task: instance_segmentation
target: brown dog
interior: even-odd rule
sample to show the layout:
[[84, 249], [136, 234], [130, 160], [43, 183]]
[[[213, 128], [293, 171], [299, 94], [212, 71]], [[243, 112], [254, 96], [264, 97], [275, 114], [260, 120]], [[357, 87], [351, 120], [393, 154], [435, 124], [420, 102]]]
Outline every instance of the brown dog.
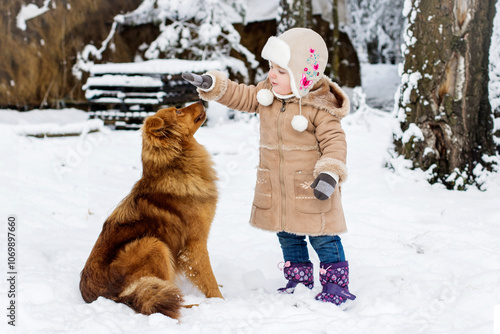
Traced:
[[181, 271], [208, 297], [222, 297], [212, 270], [207, 249], [207, 240], [217, 201], [216, 175], [208, 152], [192, 136], [205, 120], [206, 114], [202, 103], [196, 103], [182, 109], [171, 108], [163, 109], [146, 119], [143, 126], [143, 142], [142, 153], [143, 175], [106, 221], [81, 274], [80, 289], [83, 299], [89, 303], [102, 296], [128, 305], [137, 312], [145, 314], [162, 313], [173, 318], [178, 318], [182, 301], [180, 292], [173, 282], [175, 273]]

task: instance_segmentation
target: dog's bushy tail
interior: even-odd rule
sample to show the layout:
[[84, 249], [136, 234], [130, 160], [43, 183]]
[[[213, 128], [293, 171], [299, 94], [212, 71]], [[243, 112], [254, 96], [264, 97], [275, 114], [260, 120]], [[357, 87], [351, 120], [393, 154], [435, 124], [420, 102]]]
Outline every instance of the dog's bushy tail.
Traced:
[[120, 295], [118, 301], [126, 304], [136, 311], [136, 312], [148, 315], [155, 313], [161, 313], [174, 319], [178, 319], [180, 315], [180, 311], [183, 301], [180, 291], [172, 282], [155, 277], [141, 277], [127, 286]]

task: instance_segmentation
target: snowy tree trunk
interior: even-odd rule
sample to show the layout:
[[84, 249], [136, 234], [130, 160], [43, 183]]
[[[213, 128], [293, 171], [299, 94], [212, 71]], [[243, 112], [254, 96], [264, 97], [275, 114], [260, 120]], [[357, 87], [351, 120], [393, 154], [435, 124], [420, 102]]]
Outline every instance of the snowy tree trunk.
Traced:
[[494, 116], [494, 139], [497, 151], [500, 155], [500, 2], [497, 1], [496, 6], [496, 11], [493, 26], [493, 31], [490, 49], [489, 70], [489, 98]]
[[404, 65], [397, 118], [400, 123], [394, 132], [395, 151], [413, 162], [413, 167], [429, 171], [431, 183], [441, 182], [451, 189], [465, 189], [467, 184], [475, 184], [480, 187], [477, 177], [483, 169], [491, 170], [491, 165], [485, 157], [494, 155], [495, 150], [492, 133], [493, 128], [491, 107], [488, 98], [488, 59], [496, 0], [406, 0], [404, 11], [409, 20], [405, 38]]
[[277, 31], [278, 35], [291, 28], [298, 27], [312, 28], [312, 0], [280, 0], [278, 11], [277, 26]]
[[332, 75], [331, 76], [335, 82], [340, 83], [339, 73], [340, 71], [340, 30], [339, 25], [338, 4], [338, 0], [332, 0], [333, 2], [332, 14], [333, 20], [333, 46], [330, 55], [331, 61], [330, 59]]

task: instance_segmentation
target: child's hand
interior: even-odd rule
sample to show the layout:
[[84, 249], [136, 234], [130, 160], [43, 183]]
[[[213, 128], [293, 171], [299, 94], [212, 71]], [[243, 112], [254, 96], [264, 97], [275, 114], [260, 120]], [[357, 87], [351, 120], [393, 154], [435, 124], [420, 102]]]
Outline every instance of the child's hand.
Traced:
[[333, 177], [325, 173], [320, 173], [311, 185], [310, 187], [314, 189], [313, 193], [316, 198], [320, 200], [326, 200], [330, 198], [334, 191], [335, 187], [337, 183]]
[[213, 82], [211, 77], [208, 75], [200, 75], [202, 76], [192, 73], [182, 73], [182, 78], [198, 88], [207, 89], [211, 87]]

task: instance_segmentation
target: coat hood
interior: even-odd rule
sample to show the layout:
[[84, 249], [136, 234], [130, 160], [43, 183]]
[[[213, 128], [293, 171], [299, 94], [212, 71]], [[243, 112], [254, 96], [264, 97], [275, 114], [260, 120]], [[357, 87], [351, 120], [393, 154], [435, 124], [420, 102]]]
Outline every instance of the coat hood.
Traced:
[[293, 28], [276, 37], [270, 37], [264, 47], [261, 54], [264, 59], [271, 61], [288, 71], [290, 77], [292, 93], [299, 99], [307, 94], [322, 77], [328, 61], [328, 49], [321, 35], [310, 29], [304, 28]]
[[340, 118], [341, 119], [348, 115], [350, 111], [350, 104], [349, 99], [345, 92], [335, 83], [326, 76], [323, 76], [307, 95], [301, 99], [302, 105], [308, 106], [312, 106], [321, 110], [325, 110], [332, 115]]

